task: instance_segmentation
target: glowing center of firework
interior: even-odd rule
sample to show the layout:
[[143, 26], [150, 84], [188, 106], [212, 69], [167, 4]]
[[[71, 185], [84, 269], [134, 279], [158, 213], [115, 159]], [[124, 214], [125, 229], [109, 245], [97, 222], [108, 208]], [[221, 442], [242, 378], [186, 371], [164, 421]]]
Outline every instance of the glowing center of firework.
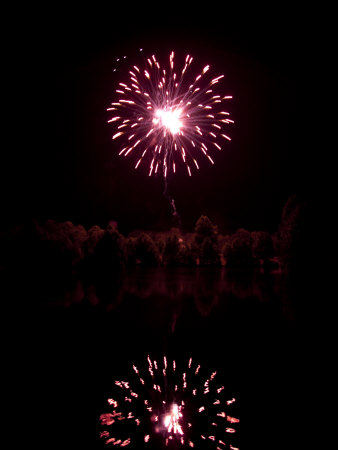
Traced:
[[181, 109], [172, 109], [164, 110], [158, 109], [152, 122], [156, 125], [162, 126], [168, 129], [173, 135], [179, 132], [182, 125], [180, 118], [181, 113]]
[[183, 431], [181, 425], [179, 424], [179, 420], [182, 415], [177, 404], [173, 404], [171, 410], [171, 412], [164, 417], [164, 425], [168, 432], [169, 433], [179, 434], [183, 435]]

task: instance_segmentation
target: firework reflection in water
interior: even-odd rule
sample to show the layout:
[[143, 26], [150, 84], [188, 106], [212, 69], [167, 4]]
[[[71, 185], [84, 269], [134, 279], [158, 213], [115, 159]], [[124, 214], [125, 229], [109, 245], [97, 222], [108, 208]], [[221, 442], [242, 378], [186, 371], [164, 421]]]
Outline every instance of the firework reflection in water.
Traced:
[[239, 423], [236, 398], [229, 394], [225, 386], [217, 384], [217, 371], [213, 372], [207, 376], [207, 371], [197, 364], [191, 358], [181, 367], [177, 365], [175, 360], [169, 361], [165, 356], [160, 361], [152, 360], [148, 355], [146, 368], [142, 370], [134, 365], [129, 381], [114, 381], [114, 398], [108, 398], [106, 411], [100, 417], [101, 430], [100, 436], [106, 445], [135, 448], [206, 448], [239, 450]]

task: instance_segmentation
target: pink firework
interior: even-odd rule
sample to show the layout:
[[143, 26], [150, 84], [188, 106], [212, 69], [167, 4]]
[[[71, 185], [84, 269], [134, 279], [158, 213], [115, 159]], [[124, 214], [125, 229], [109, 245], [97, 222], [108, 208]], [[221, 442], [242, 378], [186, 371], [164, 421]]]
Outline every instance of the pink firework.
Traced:
[[142, 370], [133, 365], [133, 371], [128, 381], [114, 381], [114, 397], [108, 399], [106, 410], [100, 417], [102, 429], [100, 436], [107, 445], [122, 447], [127, 446], [131, 448], [206, 448], [239, 450], [239, 420], [237, 416], [236, 398], [231, 395], [224, 386], [217, 383], [217, 372], [209, 373], [193, 362], [191, 357], [187, 363], [181, 365], [164, 357], [161, 361], [151, 360], [148, 355], [148, 364]]
[[214, 164], [213, 155], [222, 149], [225, 142], [231, 140], [227, 133], [227, 127], [234, 121], [229, 118], [230, 114], [224, 108], [225, 102], [233, 96], [225, 96], [216, 90], [224, 75], [212, 76], [209, 64], [197, 71], [194, 67], [192, 56], [187, 55], [181, 67], [176, 67], [174, 52], [171, 52], [166, 65], [161, 65], [155, 55], [145, 59], [142, 67], [135, 65], [130, 68], [127, 79], [119, 83], [116, 91], [117, 99], [108, 109], [114, 115], [107, 121], [114, 124], [115, 130], [112, 138], [121, 141], [120, 156], [132, 157], [136, 168], [146, 165], [149, 176], [162, 173], [165, 179], [170, 171], [175, 173], [179, 164], [183, 164], [191, 177], [193, 170], [199, 170], [199, 163], [205, 159]]

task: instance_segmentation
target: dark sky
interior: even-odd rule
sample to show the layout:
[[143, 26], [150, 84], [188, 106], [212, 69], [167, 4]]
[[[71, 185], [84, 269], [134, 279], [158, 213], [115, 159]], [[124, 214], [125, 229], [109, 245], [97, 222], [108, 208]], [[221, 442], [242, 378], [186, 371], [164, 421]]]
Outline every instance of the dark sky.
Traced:
[[280, 11], [241, 11], [236, 14], [226, 8], [219, 12], [216, 5], [209, 11], [206, 5], [195, 6], [194, 12], [177, 4], [154, 14], [157, 8], [145, 7], [133, 11], [127, 4], [119, 9], [91, 9], [72, 12], [64, 10], [35, 11], [31, 10], [10, 17], [8, 83], [2, 87], [10, 100], [8, 133], [10, 137], [2, 154], [1, 198], [3, 214], [2, 227], [31, 218], [41, 221], [50, 218], [62, 221], [69, 220], [89, 226], [96, 224], [105, 227], [110, 220], [117, 220], [121, 231], [126, 233], [134, 229], [167, 229], [173, 225], [168, 201], [163, 195], [163, 178], [149, 178], [145, 172], [135, 171], [129, 160], [119, 157], [117, 142], [111, 140], [113, 132], [106, 109], [113, 100], [116, 78], [113, 72], [114, 60], [121, 55], [134, 55], [141, 46], [147, 54], [166, 55], [173, 49], [178, 54], [191, 54], [203, 64], [208, 62], [217, 73], [225, 73], [223, 88], [226, 95], [234, 95], [229, 107], [234, 124], [229, 130], [232, 140], [217, 157], [215, 166], [205, 163], [194, 177], [180, 176], [169, 178], [169, 189], [175, 200], [185, 230], [191, 229], [200, 215], [207, 214], [223, 233], [239, 228], [276, 230], [283, 206], [290, 194], [312, 195], [313, 186], [322, 175], [314, 161], [320, 141], [318, 130], [321, 111], [317, 108], [316, 99], [324, 87], [317, 77], [323, 54], [319, 38], [319, 19], [314, 22], [315, 12], [286, 10]]

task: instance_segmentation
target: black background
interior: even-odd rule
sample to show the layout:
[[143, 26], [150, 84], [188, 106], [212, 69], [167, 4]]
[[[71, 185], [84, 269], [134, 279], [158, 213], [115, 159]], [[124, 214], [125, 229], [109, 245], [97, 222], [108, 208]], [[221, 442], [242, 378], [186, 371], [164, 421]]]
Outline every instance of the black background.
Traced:
[[[4, 100], [4, 130], [1, 154], [1, 228], [5, 228], [32, 218], [43, 221], [47, 219], [68, 220], [88, 226], [98, 224], [104, 227], [111, 220], [116, 220], [123, 233], [137, 228], [168, 229], [171, 225], [170, 208], [162, 194], [163, 182], [134, 172], [129, 164], [118, 157], [106, 113], [114, 88], [113, 64], [116, 57], [134, 52], [141, 47], [152, 53], [175, 51], [190, 53], [225, 73], [225, 90], [232, 95], [231, 112], [235, 125], [230, 133], [232, 140], [213, 166], [206, 166], [193, 178], [184, 177], [173, 180], [171, 186], [184, 227], [190, 230], [201, 214], [207, 214], [224, 232], [238, 228], [277, 230], [282, 208], [290, 194], [298, 193], [316, 202], [318, 225], [333, 228], [335, 180], [334, 147], [330, 138], [332, 110], [328, 108], [333, 96], [330, 80], [331, 64], [334, 57], [330, 11], [282, 5], [271, 8], [239, 5], [237, 12], [227, 4], [182, 4], [135, 5], [127, 4], [118, 6], [40, 7], [31, 5], [4, 12], [4, 58], [2, 91]], [[33, 310], [11, 329], [10, 341], [19, 336], [19, 349], [10, 355], [14, 359], [16, 395], [14, 427], [23, 428], [25, 421], [29, 426], [25, 439], [44, 448], [84, 448], [87, 426], [91, 427], [101, 409], [93, 395], [101, 375], [111, 364], [105, 352], [112, 345], [116, 349], [120, 345], [103, 326], [108, 317], [87, 311], [55, 314]], [[264, 339], [264, 331], [270, 331], [275, 321], [262, 320], [269, 330], [257, 330], [250, 321], [250, 305], [245, 317], [250, 326], [239, 342], [250, 342], [242, 361], [247, 369], [255, 367], [256, 359], [250, 352], [255, 343], [266, 343], [259, 355], [259, 368], [251, 382], [263, 389], [264, 403], [258, 408], [260, 415], [267, 411], [264, 405], [273, 405], [275, 417], [269, 416], [257, 432], [261, 415], [256, 416], [250, 429], [258, 433], [257, 442], [264, 432], [277, 439], [274, 432], [285, 416], [286, 402], [278, 414], [278, 407], [269, 396], [264, 370], [272, 367], [274, 374], [284, 365], [275, 355], [271, 366], [264, 359], [277, 344], [283, 350], [288, 330], [278, 335], [278, 327], [270, 348]], [[288, 369], [294, 365], [298, 384], [274, 390], [281, 402], [284, 392], [291, 401], [304, 377], [314, 378], [299, 356], [308, 355], [311, 342], [305, 334], [305, 349], [300, 347], [304, 340], [286, 342]], [[321, 394], [321, 385], [313, 386], [314, 392], [306, 404]], [[19, 301], [31, 299], [32, 292], [28, 290]], [[306, 425], [308, 439], [308, 426], [317, 424], [318, 415]], [[299, 417], [295, 409], [290, 419], [295, 424]], [[124, 323], [116, 323], [118, 333], [124, 331]], [[314, 355], [310, 367], [316, 369], [317, 359]], [[295, 402], [304, 413], [301, 397]], [[311, 289], [309, 279], [305, 284], [307, 294]], [[291, 444], [285, 434], [282, 444]], [[82, 421], [81, 408], [88, 413]], [[233, 355], [240, 359], [242, 355], [234, 350]], [[100, 338], [106, 340], [100, 351]], [[252, 343], [249, 331], [255, 332]], [[142, 344], [149, 338], [145, 332]], [[195, 332], [200, 330], [197, 320]], [[16, 432], [10, 435], [16, 440]]]

